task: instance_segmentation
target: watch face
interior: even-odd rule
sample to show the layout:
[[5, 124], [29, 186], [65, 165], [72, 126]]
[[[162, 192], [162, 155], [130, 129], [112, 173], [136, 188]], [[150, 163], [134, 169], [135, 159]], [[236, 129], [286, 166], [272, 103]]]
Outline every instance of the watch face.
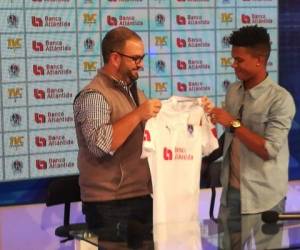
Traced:
[[232, 126], [235, 128], [237, 128], [241, 126], [241, 125], [240, 121], [236, 120], [235, 119], [232, 123]]

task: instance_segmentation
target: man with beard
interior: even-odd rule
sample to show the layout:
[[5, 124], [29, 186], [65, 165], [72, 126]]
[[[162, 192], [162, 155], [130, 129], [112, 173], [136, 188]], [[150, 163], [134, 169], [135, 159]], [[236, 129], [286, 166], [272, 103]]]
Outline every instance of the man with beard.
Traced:
[[131, 220], [143, 224], [152, 224], [152, 199], [150, 195], [152, 188], [149, 166], [146, 159], [140, 159], [143, 139], [144, 122], [159, 112], [162, 103], [158, 100], [147, 100], [142, 91], [138, 89], [136, 81], [139, 76], [139, 70], [143, 67], [144, 45], [140, 35], [125, 27], [117, 27], [106, 34], [102, 42], [102, 53], [104, 64], [92, 81], [79, 92], [74, 101], [74, 114], [76, 131], [79, 149], [78, 156], [79, 180], [83, 209], [89, 229], [93, 229], [101, 227], [113, 227], [120, 228], [123, 224], [125, 228]]

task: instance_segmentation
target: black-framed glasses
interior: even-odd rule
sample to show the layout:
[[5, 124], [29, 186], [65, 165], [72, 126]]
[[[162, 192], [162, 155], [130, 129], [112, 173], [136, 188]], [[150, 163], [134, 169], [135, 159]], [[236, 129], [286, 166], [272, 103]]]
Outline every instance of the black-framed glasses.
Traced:
[[141, 56], [137, 55], [135, 56], [131, 56], [121, 53], [117, 51], [112, 51], [122, 56], [129, 58], [135, 62], [135, 64], [137, 64], [141, 63], [145, 56], [145, 54], [144, 54]]

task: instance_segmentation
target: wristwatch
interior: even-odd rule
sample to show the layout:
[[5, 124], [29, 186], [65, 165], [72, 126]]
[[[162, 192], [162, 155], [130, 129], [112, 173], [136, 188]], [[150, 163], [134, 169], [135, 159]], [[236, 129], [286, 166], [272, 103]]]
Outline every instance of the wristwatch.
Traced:
[[234, 120], [229, 124], [231, 124], [229, 128], [229, 131], [232, 133], [234, 133], [237, 128], [241, 127], [242, 124], [241, 123], [239, 120]]

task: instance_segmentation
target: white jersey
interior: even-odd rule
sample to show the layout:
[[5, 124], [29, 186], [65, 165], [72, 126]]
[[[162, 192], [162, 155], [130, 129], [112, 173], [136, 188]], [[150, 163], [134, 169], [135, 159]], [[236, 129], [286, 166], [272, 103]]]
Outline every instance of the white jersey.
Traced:
[[192, 222], [177, 223], [157, 224], [153, 224], [153, 235], [155, 247], [155, 250], [175, 250], [173, 249], [180, 250], [201, 250], [203, 249], [201, 241], [201, 233], [199, 221], [194, 221]]
[[148, 120], [145, 127], [142, 158], [148, 157], [152, 180], [153, 188], [153, 223], [187, 222], [196, 220], [198, 219], [199, 189], [201, 162], [202, 156], [210, 153], [218, 147], [218, 142], [216, 137], [212, 131], [213, 126], [207, 117], [201, 105], [201, 98], [195, 99], [183, 97], [173, 97], [162, 102], [162, 107], [157, 116]]

